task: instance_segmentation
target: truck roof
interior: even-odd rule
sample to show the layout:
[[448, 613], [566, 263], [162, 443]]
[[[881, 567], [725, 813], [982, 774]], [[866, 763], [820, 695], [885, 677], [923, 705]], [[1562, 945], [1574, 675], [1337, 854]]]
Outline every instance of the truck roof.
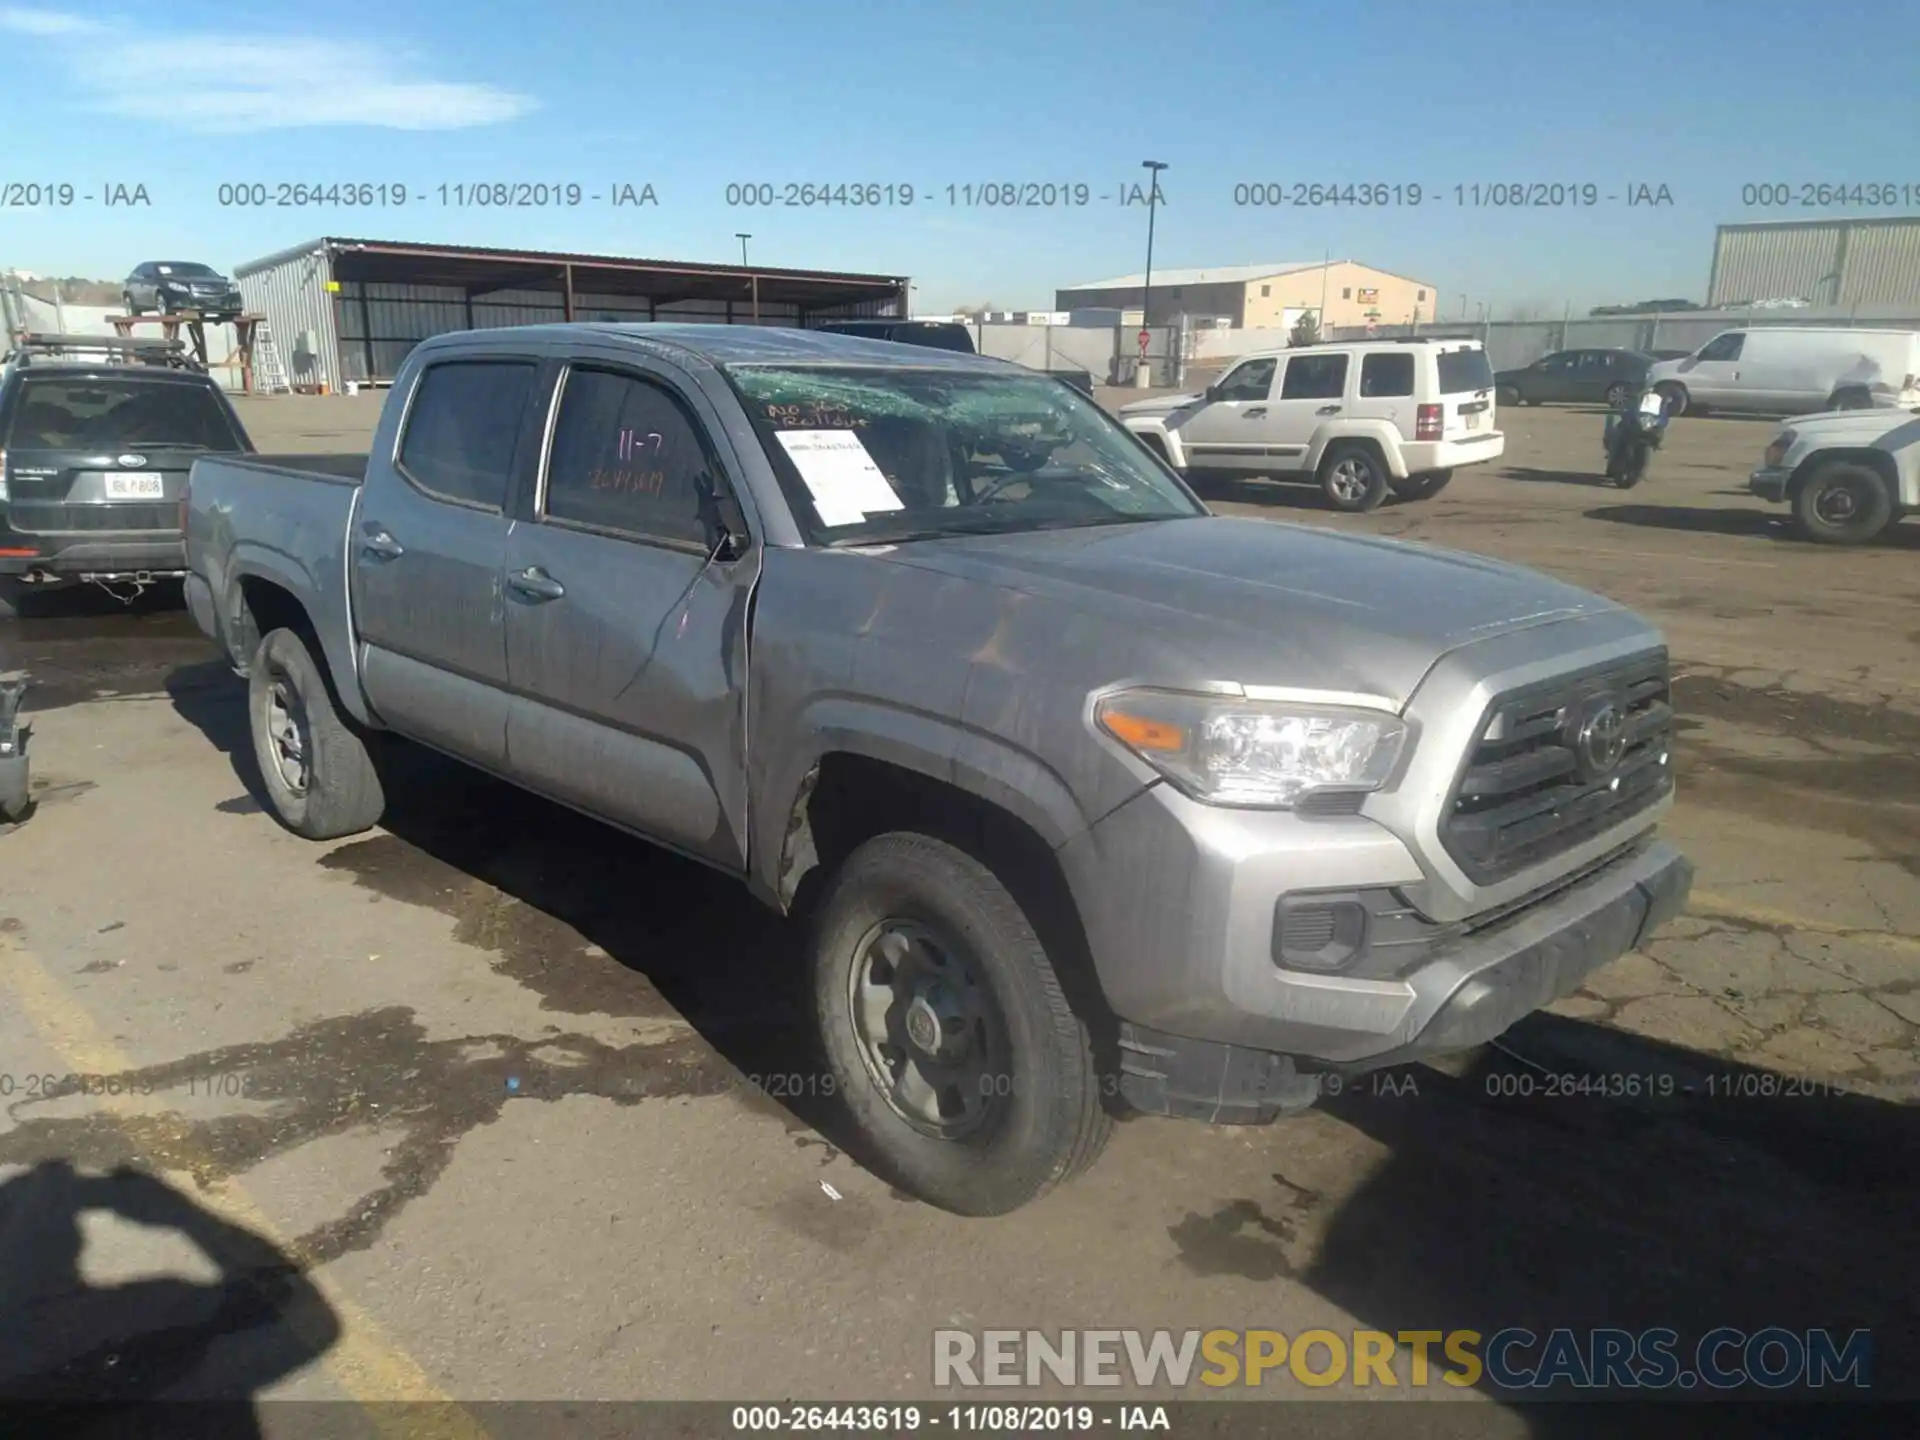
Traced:
[[[988, 357], [800, 328], [713, 324], [579, 322], [515, 327], [513, 334], [540, 337], [590, 332], [621, 340], [643, 350], [696, 357], [714, 364], [865, 365], [901, 368], [1032, 374], [1026, 367]], [[498, 344], [499, 330], [449, 332], [422, 342], [422, 347], [458, 349], [467, 344]]]

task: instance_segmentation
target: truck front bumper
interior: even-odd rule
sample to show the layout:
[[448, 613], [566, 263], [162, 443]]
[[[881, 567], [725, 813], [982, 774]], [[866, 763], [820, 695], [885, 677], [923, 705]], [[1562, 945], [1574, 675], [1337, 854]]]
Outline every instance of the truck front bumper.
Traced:
[[[1121, 1025], [1122, 1093], [1137, 1109], [1256, 1124], [1310, 1099], [1312, 1072], [1358, 1072], [1476, 1047], [1519, 1019], [1578, 988], [1587, 976], [1635, 947], [1686, 906], [1693, 866], [1673, 846], [1643, 838], [1546, 891], [1488, 915], [1449, 925], [1427, 921], [1397, 896], [1420, 872], [1398, 840], [1368, 819], [1316, 820], [1288, 814], [1210, 811], [1157, 785], [1061, 851], [1071, 884], [1102, 886], [1103, 895], [1080, 900], [1102, 986]], [[1345, 929], [1348, 957], [1332, 969], [1304, 969], [1283, 942], [1294, 907], [1306, 902], [1360, 917]], [[1102, 851], [1104, 882], [1086, 863]]]
[[1793, 473], [1791, 469], [1760, 467], [1751, 472], [1749, 479], [1749, 490], [1759, 498], [1776, 503], [1783, 502]]

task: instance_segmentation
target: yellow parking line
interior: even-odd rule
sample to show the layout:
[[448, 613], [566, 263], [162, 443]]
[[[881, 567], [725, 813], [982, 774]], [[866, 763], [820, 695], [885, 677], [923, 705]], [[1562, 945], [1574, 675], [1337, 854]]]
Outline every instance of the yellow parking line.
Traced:
[[[339, 1338], [321, 1356], [323, 1364], [382, 1434], [414, 1440], [487, 1440], [486, 1433], [459, 1405], [434, 1385], [421, 1366], [320, 1272], [311, 1270], [307, 1277], [332, 1308], [340, 1324]], [[113, 1076], [134, 1068], [42, 963], [12, 937], [0, 935], [0, 970], [19, 997], [20, 1006], [74, 1074]], [[167, 1141], [165, 1148], [195, 1168], [208, 1169], [204, 1156], [195, 1155], [185, 1125], [154, 1096], [106, 1095], [99, 1098], [136, 1136], [158, 1134]], [[190, 1191], [204, 1207], [271, 1240], [304, 1266], [306, 1262], [238, 1182], [229, 1178], [212, 1189]], [[310, 1343], [324, 1344], [326, 1336], [304, 1336]], [[295, 1331], [306, 1328], [289, 1319]]]
[[1688, 913], [1700, 918], [1719, 919], [1750, 923], [1769, 928], [1790, 929], [1844, 938], [1862, 943], [1920, 956], [1920, 937], [1893, 932], [1851, 928], [1811, 920], [1792, 913], [1763, 906], [1747, 904], [1712, 892], [1696, 891], [1692, 894]]

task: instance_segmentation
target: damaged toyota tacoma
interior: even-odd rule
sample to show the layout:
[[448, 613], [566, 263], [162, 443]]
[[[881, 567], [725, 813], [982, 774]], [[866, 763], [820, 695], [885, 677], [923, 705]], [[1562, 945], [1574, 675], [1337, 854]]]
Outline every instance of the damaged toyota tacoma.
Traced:
[[294, 833], [324, 841], [380, 822], [389, 747], [423, 744], [737, 877], [762, 902], [801, 921], [826, 1075], [879, 1172], [960, 1214], [1006, 1213], [1088, 1167], [1123, 1110], [1257, 1124], [1312, 1103], [1326, 1078], [1475, 1047], [1574, 988], [1684, 907], [1693, 870], [1654, 830], [1673, 800], [1668, 654], [1658, 631], [1613, 602], [1510, 565], [1415, 546], [1209, 513], [1175, 475], [1084, 396], [1006, 362], [773, 327], [578, 325], [443, 334], [416, 347], [396, 379], [367, 457], [202, 458], [186, 500], [190, 608], [247, 679], [253, 749], [273, 811]]

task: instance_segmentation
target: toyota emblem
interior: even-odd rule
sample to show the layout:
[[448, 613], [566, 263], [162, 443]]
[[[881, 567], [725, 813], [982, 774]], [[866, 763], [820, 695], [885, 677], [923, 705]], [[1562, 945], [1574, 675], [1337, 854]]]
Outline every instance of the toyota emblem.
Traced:
[[118, 465], [129, 468], [138, 468], [147, 465], [147, 457], [141, 454], [128, 453], [117, 456]]
[[1609, 774], [1618, 764], [1624, 752], [1626, 739], [1626, 717], [1616, 701], [1608, 697], [1602, 697], [1589, 703], [1579, 715], [1573, 728], [1571, 748], [1584, 778], [1596, 779]]

